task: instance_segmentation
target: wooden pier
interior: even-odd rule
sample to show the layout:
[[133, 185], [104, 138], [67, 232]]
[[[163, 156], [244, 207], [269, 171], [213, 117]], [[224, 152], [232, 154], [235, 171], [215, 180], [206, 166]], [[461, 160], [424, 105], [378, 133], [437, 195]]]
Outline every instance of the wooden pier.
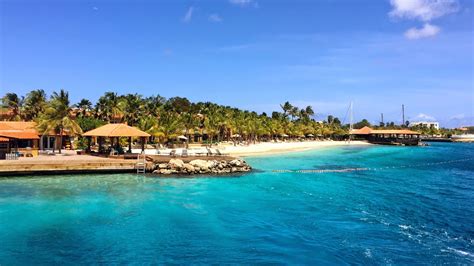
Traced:
[[[61, 156], [57, 155], [55, 156], [40, 156], [32, 158], [21, 158], [17, 160], [0, 160], [0, 177], [5, 176], [36, 175], [34, 174], [71, 174], [94, 173], [137, 173], [136, 169], [137, 159], [125, 159], [119, 156], [114, 158], [109, 158], [87, 155], [79, 155]], [[160, 163], [167, 163], [171, 159], [180, 159], [187, 162], [197, 159], [207, 160], [230, 161], [236, 158], [229, 156], [195, 156], [177, 157], [158, 155], [146, 155], [147, 164]]]

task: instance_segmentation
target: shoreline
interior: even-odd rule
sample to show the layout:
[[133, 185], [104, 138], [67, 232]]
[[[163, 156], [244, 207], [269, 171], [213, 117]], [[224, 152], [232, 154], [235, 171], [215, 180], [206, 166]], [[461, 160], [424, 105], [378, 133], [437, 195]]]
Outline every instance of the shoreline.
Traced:
[[[137, 173], [136, 165], [138, 160], [131, 159], [106, 158], [88, 155], [66, 155], [64, 156], [44, 156], [29, 158], [22, 158], [18, 160], [8, 161], [0, 161], [0, 176], [9, 176], [35, 174], [51, 174], [74, 173], [78, 174], [87, 173]], [[178, 156], [174, 157], [161, 155], [147, 155], [154, 163], [146, 162], [147, 174], [155, 171], [158, 165], [168, 163], [177, 159], [184, 163], [188, 163], [193, 160], [200, 161], [204, 161], [223, 164], [239, 158], [243, 158], [253, 156], [264, 156], [335, 147], [352, 146], [359, 146], [372, 145], [368, 143], [360, 141], [351, 141], [350, 144], [344, 141], [309, 141], [305, 142], [259, 143], [246, 146], [216, 146], [215, 149], [219, 149], [228, 155], [220, 156], [188, 156], [184, 157]], [[219, 171], [227, 167], [232, 172], [237, 172], [234, 168], [240, 165], [222, 165]], [[206, 168], [199, 164], [199, 168]], [[251, 170], [251, 165], [247, 167]]]
[[239, 157], [260, 156], [281, 154], [295, 152], [299, 152], [318, 149], [334, 147], [351, 146], [358, 146], [373, 145], [363, 141], [353, 141], [349, 144], [348, 142], [344, 141], [310, 141], [306, 142], [294, 142], [272, 143], [262, 143], [252, 144], [248, 146], [229, 146], [223, 150], [231, 156]]

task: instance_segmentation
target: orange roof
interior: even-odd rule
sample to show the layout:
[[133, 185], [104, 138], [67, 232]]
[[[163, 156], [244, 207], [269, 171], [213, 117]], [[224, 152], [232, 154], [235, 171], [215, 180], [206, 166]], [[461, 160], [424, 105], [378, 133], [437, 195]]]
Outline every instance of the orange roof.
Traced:
[[90, 136], [99, 137], [97, 136], [106, 137], [147, 137], [151, 136], [151, 135], [138, 129], [139, 128], [132, 127], [125, 124], [107, 124], [105, 125], [87, 132], [82, 135], [85, 136]]
[[[41, 135], [36, 128], [37, 125], [36, 122], [15, 121], [14, 121], [0, 121], [0, 132], [4, 130], [15, 130], [19, 131], [26, 132], [36, 133], [37, 135]], [[44, 135], [48, 135], [53, 136], [55, 135], [59, 135], [61, 134], [57, 133], [53, 130], [52, 129], [49, 133]], [[63, 136], [65, 136], [69, 135], [67, 131], [63, 131]]]
[[36, 122], [8, 121], [0, 121], [0, 137], [11, 139], [39, 139], [39, 135], [36, 129]]
[[398, 130], [394, 129], [396, 130], [387, 129], [389, 130], [373, 130], [369, 133], [372, 134], [402, 134], [417, 135], [422, 134], [411, 130], [404, 129]]
[[369, 127], [366, 126], [360, 129], [357, 129], [352, 131], [351, 134], [361, 135], [365, 135], [370, 134], [370, 132], [373, 130]]
[[419, 135], [420, 133], [406, 129], [399, 129], [401, 130], [395, 129], [391, 129], [375, 130], [369, 127], [366, 126], [362, 128], [357, 130], [353, 130], [350, 134], [359, 135], [379, 134], [398, 134]]
[[36, 127], [36, 123], [34, 122], [14, 121], [0, 121], [0, 130], [17, 130], [37, 132]]
[[11, 139], [39, 139], [38, 133], [25, 131], [15, 130], [1, 130], [0, 133], [0, 137], [5, 137]]

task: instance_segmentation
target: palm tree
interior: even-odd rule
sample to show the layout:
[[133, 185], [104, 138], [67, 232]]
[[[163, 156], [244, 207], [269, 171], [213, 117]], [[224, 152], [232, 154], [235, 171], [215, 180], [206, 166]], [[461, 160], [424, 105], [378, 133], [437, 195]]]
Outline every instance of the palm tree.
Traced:
[[315, 113], [312, 107], [311, 106], [307, 106], [305, 110], [306, 114], [309, 116], [313, 116]]
[[128, 94], [124, 96], [122, 101], [124, 102], [122, 112], [123, 110], [124, 119], [127, 123], [128, 125], [133, 126], [137, 124], [140, 119], [140, 116], [145, 116], [148, 114], [145, 114], [144, 110], [145, 106], [145, 102], [142, 97], [141, 95], [135, 94]]
[[282, 105], [279, 106], [281, 107], [283, 111], [283, 114], [286, 118], [293, 109], [293, 107], [288, 101], [286, 102]]
[[89, 112], [92, 108], [92, 103], [87, 99], [81, 99], [78, 103], [74, 105], [75, 107], [79, 108], [80, 112], [80, 113], [82, 116], [86, 116], [87, 112]]
[[149, 133], [160, 138], [160, 141], [163, 142], [167, 141], [171, 138], [177, 136], [180, 128], [182, 127], [177, 113], [171, 112], [166, 111], [162, 109], [159, 115], [156, 127], [152, 129]]
[[147, 97], [144, 101], [144, 109], [145, 115], [157, 116], [160, 109], [166, 102], [166, 99], [163, 97], [159, 95], [155, 95], [157, 96], [153, 96]]
[[2, 101], [2, 105], [7, 108], [12, 112], [12, 117], [11, 115], [10, 120], [15, 120], [17, 121], [22, 119], [21, 112], [21, 111], [23, 104], [24, 99], [23, 97], [19, 97], [16, 93], [6, 93], [6, 95], [1, 99]]
[[120, 122], [124, 115], [124, 111], [126, 104], [123, 98], [118, 96], [117, 93], [111, 92], [106, 92], [104, 95], [100, 97], [96, 105], [96, 113], [98, 117], [105, 120], [109, 122]]
[[25, 120], [33, 120], [37, 118], [44, 110], [47, 102], [46, 99], [46, 94], [44, 90], [40, 89], [36, 90], [34, 90], [28, 93], [24, 101], [23, 108], [23, 113]]
[[186, 141], [186, 147], [188, 147], [189, 143], [189, 130], [192, 129], [193, 129], [198, 126], [198, 121], [196, 118], [196, 116], [189, 112], [184, 112], [179, 115], [181, 124], [184, 128], [184, 132], [187, 138]]
[[44, 114], [40, 116], [38, 126], [37, 126], [40, 133], [44, 135], [52, 131], [53, 130], [59, 133], [60, 138], [59, 153], [61, 153], [62, 141], [63, 135], [66, 130], [70, 134], [82, 134], [82, 130], [73, 118], [72, 109], [70, 106], [69, 94], [61, 89], [59, 93], [55, 92], [52, 95], [52, 97], [45, 110]]

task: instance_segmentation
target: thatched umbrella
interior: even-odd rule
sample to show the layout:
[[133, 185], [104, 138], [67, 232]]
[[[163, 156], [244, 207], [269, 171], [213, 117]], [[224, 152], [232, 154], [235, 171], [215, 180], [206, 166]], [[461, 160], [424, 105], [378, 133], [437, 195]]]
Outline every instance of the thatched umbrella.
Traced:
[[105, 125], [87, 132], [83, 134], [83, 136], [90, 137], [107, 137], [111, 138], [128, 137], [129, 139], [129, 152], [131, 152], [131, 141], [132, 137], [137, 137], [141, 138], [142, 142], [142, 151], [144, 151], [146, 138], [151, 136], [151, 135], [138, 129], [139, 128], [129, 126], [125, 124], [107, 124]]

